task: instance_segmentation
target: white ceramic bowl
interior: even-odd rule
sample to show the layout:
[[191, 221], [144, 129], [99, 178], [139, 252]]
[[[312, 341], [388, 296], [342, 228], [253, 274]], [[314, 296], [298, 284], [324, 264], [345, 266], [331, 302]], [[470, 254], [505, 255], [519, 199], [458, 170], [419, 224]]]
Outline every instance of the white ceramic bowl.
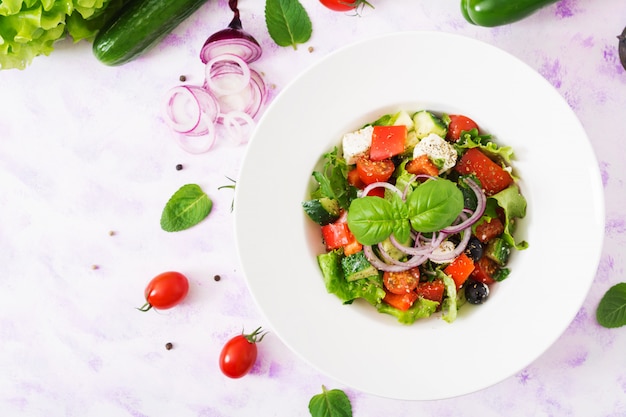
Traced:
[[[466, 394], [493, 385], [520, 371], [552, 345], [572, 321], [585, 298], [594, 277], [601, 251], [604, 225], [604, 213], [601, 181], [594, 154], [583, 128], [569, 106], [545, 79], [514, 57], [488, 44], [456, 35], [428, 32], [404, 32], [371, 39], [337, 50], [299, 76], [269, 105], [250, 143], [236, 187], [235, 206], [235, 227], [241, 263], [250, 291], [274, 333], [298, 355], [325, 374], [354, 389], [384, 397], [413, 400], [441, 399]], [[303, 212], [301, 202], [307, 199], [312, 182], [311, 175], [323, 154], [339, 144], [341, 135], [381, 116], [401, 109], [467, 114], [502, 145], [511, 145], [515, 151], [514, 168], [521, 178], [521, 189], [529, 204], [518, 236], [530, 242], [528, 250], [516, 252], [510, 264], [511, 276], [494, 286], [488, 302], [480, 306], [463, 306], [456, 321], [450, 324], [435, 316], [408, 326], [364, 303], [344, 305], [333, 295], [326, 292], [315, 258], [322, 248], [318, 229]]]

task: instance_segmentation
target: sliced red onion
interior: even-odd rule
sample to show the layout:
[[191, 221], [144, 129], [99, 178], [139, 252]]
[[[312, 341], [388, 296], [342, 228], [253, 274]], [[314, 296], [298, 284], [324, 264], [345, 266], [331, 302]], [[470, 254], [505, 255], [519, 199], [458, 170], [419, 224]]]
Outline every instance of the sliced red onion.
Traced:
[[[265, 102], [267, 95], [267, 91], [265, 83], [261, 75], [256, 71], [250, 68], [250, 77], [249, 84], [239, 92], [218, 96], [217, 100], [223, 113], [227, 113], [235, 111], [241, 112], [245, 112], [253, 118], [258, 114]], [[220, 67], [220, 72], [237, 71], [227, 64]]]
[[230, 8], [234, 11], [234, 16], [228, 27], [213, 34], [206, 40], [200, 52], [200, 59], [205, 64], [216, 57], [225, 54], [231, 54], [239, 57], [248, 63], [254, 62], [260, 58], [262, 54], [261, 47], [255, 38], [247, 32], [243, 30], [238, 10], [236, 6]]
[[209, 127], [215, 122], [220, 111], [218, 103], [212, 95], [207, 91], [200, 87], [188, 85], [182, 85], [170, 89], [164, 110], [166, 123], [176, 132], [183, 134], [195, 136], [207, 134]]
[[466, 248], [471, 236], [471, 226], [462, 231], [462, 236], [461, 240], [452, 251], [439, 255], [432, 253], [427, 257], [434, 262], [441, 263], [451, 262], [461, 254]]
[[225, 114], [221, 114], [219, 120], [224, 125], [228, 138], [236, 145], [247, 142], [251, 135], [255, 127], [255, 123], [251, 116], [244, 112], [238, 111], [232, 111]]
[[415, 256], [411, 258], [407, 261], [400, 264], [389, 264], [380, 259], [374, 252], [372, 246], [364, 245], [363, 247], [364, 253], [369, 262], [376, 268], [383, 271], [390, 272], [401, 272], [416, 267], [420, 265], [428, 259], [426, 256]]
[[478, 184], [470, 178], [466, 178], [465, 181], [470, 187], [477, 197], [477, 206], [473, 214], [468, 218], [464, 221], [458, 224], [452, 225], [442, 229], [442, 233], [443, 232], [451, 234], [457, 233], [472, 225], [481, 218], [485, 211], [487, 198]]
[[198, 154], [208, 152], [213, 146], [216, 139], [216, 135], [215, 124], [209, 122], [206, 133], [200, 136], [195, 136], [180, 134], [176, 135], [175, 139], [178, 145], [184, 150], [192, 154]]
[[214, 58], [207, 63], [205, 69], [205, 80], [206, 88], [214, 94], [218, 98], [224, 95], [229, 95], [238, 93], [249, 86], [251, 77], [249, 65], [237, 56], [229, 54], [222, 54]]
[[398, 188], [391, 184], [387, 182], [375, 182], [373, 183], [368, 185], [360, 192], [360, 196], [367, 196], [371, 190], [378, 188], [385, 188], [390, 190], [401, 196], [402, 196], [402, 192]]

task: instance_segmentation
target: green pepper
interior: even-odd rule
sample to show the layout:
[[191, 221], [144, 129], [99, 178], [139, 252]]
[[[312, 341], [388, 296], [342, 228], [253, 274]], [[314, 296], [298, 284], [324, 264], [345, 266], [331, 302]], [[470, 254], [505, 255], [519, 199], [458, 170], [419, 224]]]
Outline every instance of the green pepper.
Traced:
[[461, 8], [464, 18], [469, 22], [476, 25], [488, 27], [493, 27], [508, 24], [522, 19], [534, 13], [540, 9], [559, 0], [461, 0]]

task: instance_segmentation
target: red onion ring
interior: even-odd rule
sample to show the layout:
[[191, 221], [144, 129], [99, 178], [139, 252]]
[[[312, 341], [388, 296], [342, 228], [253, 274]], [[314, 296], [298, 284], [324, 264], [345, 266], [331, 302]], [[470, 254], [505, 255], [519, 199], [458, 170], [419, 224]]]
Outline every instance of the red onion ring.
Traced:
[[227, 28], [219, 31], [211, 35], [205, 42], [200, 52], [200, 59], [205, 64], [215, 57], [224, 54], [231, 54], [239, 57], [248, 63], [254, 62], [261, 57], [262, 53], [261, 47], [255, 38], [243, 29], [239, 14], [239, 11], [235, 4], [231, 4], [231, 9], [234, 13], [234, 16]]
[[206, 88], [214, 94], [218, 98], [224, 95], [228, 95], [237, 93], [249, 86], [251, 75], [249, 65], [237, 56], [229, 54], [224, 54], [214, 58], [205, 65], [205, 82]]
[[466, 228], [472, 225], [481, 218], [484, 213], [486, 206], [487, 198], [478, 184], [470, 178], [465, 178], [464, 180], [469, 186], [476, 195], [477, 197], [477, 206], [472, 215], [464, 221], [458, 224], [453, 225], [442, 229], [442, 233], [443, 232], [451, 234], [457, 233]]
[[244, 112], [238, 111], [232, 111], [225, 114], [221, 114], [219, 120], [225, 127], [227, 133], [227, 137], [236, 145], [247, 142], [253, 131], [255, 126], [255, 123], [251, 116]]
[[219, 106], [214, 97], [207, 91], [200, 87], [187, 85], [175, 87], [169, 90], [164, 111], [165, 115], [165, 121], [175, 132], [193, 136], [205, 135], [209, 129], [209, 126], [215, 122], [220, 111]]
[[202, 136], [194, 136], [182, 134], [175, 135], [175, 140], [180, 147], [187, 152], [193, 154], [198, 154], [207, 152], [213, 147], [216, 137], [215, 125], [212, 123], [207, 123], [207, 131]]
[[[234, 111], [238, 111], [245, 112], [253, 118], [258, 114], [264, 104], [267, 93], [265, 82], [261, 76], [257, 71], [250, 69], [250, 79], [248, 85], [238, 92], [224, 95], [217, 96], [217, 100], [223, 113], [228, 113]], [[231, 65], [225, 64], [220, 69], [221, 73], [234, 70]]]
[[390, 190], [401, 196], [402, 196], [403, 193], [395, 186], [387, 182], [375, 182], [373, 183], [368, 185], [360, 191], [360, 196], [367, 196], [371, 190], [378, 188], [385, 188]]

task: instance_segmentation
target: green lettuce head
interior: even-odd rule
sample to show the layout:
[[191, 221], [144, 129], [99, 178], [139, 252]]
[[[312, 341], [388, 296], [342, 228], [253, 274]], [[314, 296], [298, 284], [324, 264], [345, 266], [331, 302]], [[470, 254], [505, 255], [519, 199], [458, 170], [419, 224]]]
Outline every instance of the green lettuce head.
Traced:
[[110, 15], [120, 7], [124, 0], [1, 0], [0, 5], [0, 69], [25, 69], [37, 55], [48, 55], [53, 51], [55, 42], [70, 35], [75, 42], [85, 39], [92, 39], [98, 30]]

